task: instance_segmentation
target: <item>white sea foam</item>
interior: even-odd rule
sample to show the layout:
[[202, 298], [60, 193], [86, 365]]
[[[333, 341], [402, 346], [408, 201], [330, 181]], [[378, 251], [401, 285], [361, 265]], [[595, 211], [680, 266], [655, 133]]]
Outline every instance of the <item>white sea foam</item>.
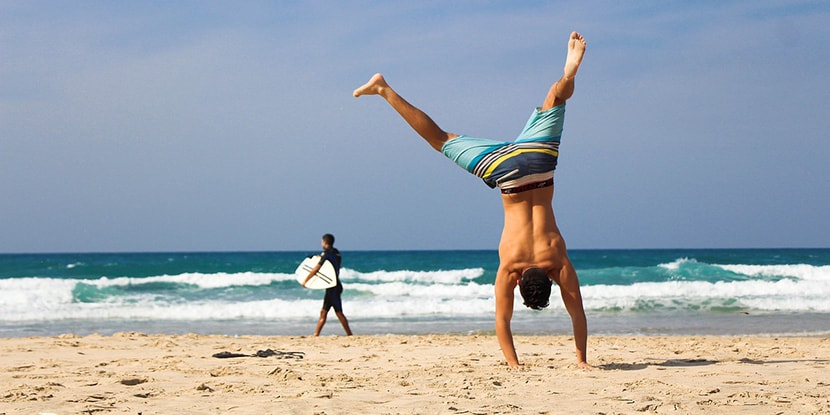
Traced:
[[[187, 284], [202, 288], [219, 288], [237, 286], [256, 286], [267, 285], [274, 282], [293, 281], [297, 278], [294, 274], [242, 272], [244, 273], [185, 273], [177, 275], [163, 275], [137, 278], [131, 277], [125, 277], [90, 279], [79, 280], [84, 283], [100, 287], [106, 287], [125, 286], [152, 283], [172, 283]], [[480, 268], [456, 270], [420, 271], [380, 271], [363, 273], [343, 267], [340, 274], [341, 280], [345, 282], [397, 282], [417, 284], [435, 284], [454, 285], [480, 277], [485, 271]], [[51, 281], [78, 281], [61, 279]]]
[[733, 307], [774, 311], [807, 311], [830, 312], [830, 301], [826, 300], [830, 294], [830, 281], [781, 279], [776, 281], [763, 281], [759, 280], [723, 282], [687, 281], [673, 281], [654, 283], [638, 283], [626, 286], [597, 285], [583, 287], [582, 291], [586, 307], [590, 309], [633, 309], [641, 306], [644, 301], [663, 306], [699, 308], [705, 308], [712, 305], [729, 305]]
[[390, 282], [397, 281], [414, 283], [433, 284], [458, 284], [464, 281], [469, 281], [482, 276], [484, 273], [484, 269], [480, 268], [457, 270], [417, 271], [379, 271], [364, 273], [344, 268], [341, 272], [341, 278], [345, 281]]
[[686, 258], [684, 257], [668, 263], [659, 264], [658, 267], [664, 268], [668, 270], [678, 270], [682, 265], [691, 263], [694, 264], [698, 264], [698, 260]]
[[243, 272], [245, 273], [217, 273], [213, 274], [193, 273], [185, 273], [177, 275], [166, 275], [137, 278], [127, 277], [108, 278], [104, 277], [97, 279], [74, 280], [99, 287], [105, 287], [126, 286], [153, 283], [172, 283], [187, 284], [202, 288], [217, 288], [237, 286], [253, 286], [266, 285], [276, 281], [286, 281], [295, 279], [293, 274]]
[[816, 266], [805, 264], [790, 264], [786, 265], [714, 265], [729, 271], [749, 276], [776, 277], [786, 277], [795, 278], [801, 280], [830, 281], [830, 266]]
[[[293, 282], [294, 274], [242, 272], [209, 274], [191, 273], [140, 278], [61, 279], [45, 278], [12, 278], [0, 280], [0, 322], [49, 321], [68, 319], [204, 320], [245, 319], [281, 320], [312, 317], [319, 310], [323, 292], [302, 289]], [[803, 265], [767, 266], [719, 265], [723, 270], [758, 278], [738, 281], [686, 281], [642, 282], [629, 285], [586, 285], [581, 288], [587, 311], [619, 310], [640, 311], [671, 309], [705, 310], [711, 308], [804, 312], [830, 312], [830, 267]], [[344, 268], [342, 275], [345, 287], [344, 302], [348, 315], [360, 318], [403, 318], [422, 316], [479, 316], [493, 314], [493, 285], [474, 281], [484, 274], [481, 268], [458, 270], [434, 271], [381, 271], [364, 273]], [[564, 309], [555, 285], [549, 309], [561, 313]], [[170, 283], [186, 285], [185, 290], [178, 287], [140, 287], [151, 283]], [[682, 259], [662, 266], [670, 268], [692, 260]], [[515, 305], [517, 310], [524, 309], [517, 294]]]

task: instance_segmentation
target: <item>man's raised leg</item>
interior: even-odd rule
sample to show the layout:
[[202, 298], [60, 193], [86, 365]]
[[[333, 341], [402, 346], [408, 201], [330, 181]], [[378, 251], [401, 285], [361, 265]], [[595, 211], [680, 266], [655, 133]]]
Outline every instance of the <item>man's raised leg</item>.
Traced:
[[580, 33], [572, 32], [568, 42], [568, 50], [566, 60], [562, 77], [552, 85], [541, 108], [542, 111], [549, 109], [562, 104], [573, 95], [574, 89], [574, 81], [585, 52], [586, 46], [586, 42]]
[[457, 137], [456, 134], [448, 133], [443, 130], [425, 113], [408, 102], [399, 95], [389, 86], [382, 75], [378, 73], [373, 76], [368, 82], [354, 91], [352, 95], [356, 98], [365, 95], [378, 95], [384, 98], [404, 119], [411, 127], [435, 149], [440, 152], [444, 143], [450, 139]]

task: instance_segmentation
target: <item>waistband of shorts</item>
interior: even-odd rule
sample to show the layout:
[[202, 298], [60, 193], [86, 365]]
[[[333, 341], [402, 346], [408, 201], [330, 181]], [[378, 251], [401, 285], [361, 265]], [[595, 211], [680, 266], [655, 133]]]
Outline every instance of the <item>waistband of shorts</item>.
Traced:
[[513, 194], [536, 189], [552, 186], [553, 184], [553, 178], [551, 178], [546, 180], [538, 182], [530, 183], [516, 187], [501, 189], [501, 194]]

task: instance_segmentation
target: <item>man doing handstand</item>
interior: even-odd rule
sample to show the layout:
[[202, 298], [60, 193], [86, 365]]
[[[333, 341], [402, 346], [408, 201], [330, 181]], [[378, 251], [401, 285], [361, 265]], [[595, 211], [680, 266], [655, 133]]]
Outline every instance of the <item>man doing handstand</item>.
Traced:
[[512, 142], [494, 141], [449, 133], [443, 130], [425, 113], [406, 101], [391, 88], [381, 74], [376, 74], [365, 84], [354, 91], [353, 96], [378, 95], [385, 99], [404, 119], [412, 128], [436, 150], [444, 154], [469, 172], [483, 179], [488, 186], [501, 188], [504, 213], [504, 226], [499, 246], [500, 263], [495, 282], [496, 319], [495, 326], [498, 340], [508, 365], [519, 366], [511, 329], [515, 288], [518, 284], [526, 306], [536, 309], [547, 307], [553, 280], [558, 285], [565, 306], [572, 320], [578, 366], [591, 369], [586, 360], [587, 326], [577, 274], [567, 255], [565, 243], [557, 226], [552, 207], [554, 172], [557, 162], [566, 102], [573, 94], [575, 78], [586, 48], [586, 42], [578, 32], [570, 34], [563, 76], [551, 86], [541, 107], [535, 109], [521, 134]]

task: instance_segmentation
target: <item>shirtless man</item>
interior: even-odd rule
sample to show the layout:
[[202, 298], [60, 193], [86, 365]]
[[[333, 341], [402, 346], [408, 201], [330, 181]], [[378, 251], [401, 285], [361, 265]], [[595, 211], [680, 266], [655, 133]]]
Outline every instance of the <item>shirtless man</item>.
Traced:
[[565, 244], [556, 223], [552, 207], [553, 188], [553, 174], [557, 161], [566, 100], [573, 96], [574, 80], [585, 52], [586, 42], [578, 32], [570, 34], [563, 76], [551, 86], [542, 105], [534, 110], [523, 131], [514, 142], [494, 141], [449, 133], [443, 130], [426, 114], [406, 101], [391, 88], [381, 74], [376, 74], [365, 84], [354, 91], [353, 96], [378, 95], [385, 99], [415, 131], [433, 147], [473, 174], [481, 178], [491, 187], [501, 188], [504, 213], [504, 227], [499, 246], [500, 263], [495, 283], [496, 318], [495, 325], [497, 337], [507, 363], [512, 367], [519, 366], [511, 329], [515, 288], [518, 284], [526, 306], [536, 309], [547, 307], [552, 280], [558, 285], [565, 306], [572, 320], [578, 366], [585, 368], [593, 368], [586, 362], [587, 326], [577, 274], [567, 255]]

